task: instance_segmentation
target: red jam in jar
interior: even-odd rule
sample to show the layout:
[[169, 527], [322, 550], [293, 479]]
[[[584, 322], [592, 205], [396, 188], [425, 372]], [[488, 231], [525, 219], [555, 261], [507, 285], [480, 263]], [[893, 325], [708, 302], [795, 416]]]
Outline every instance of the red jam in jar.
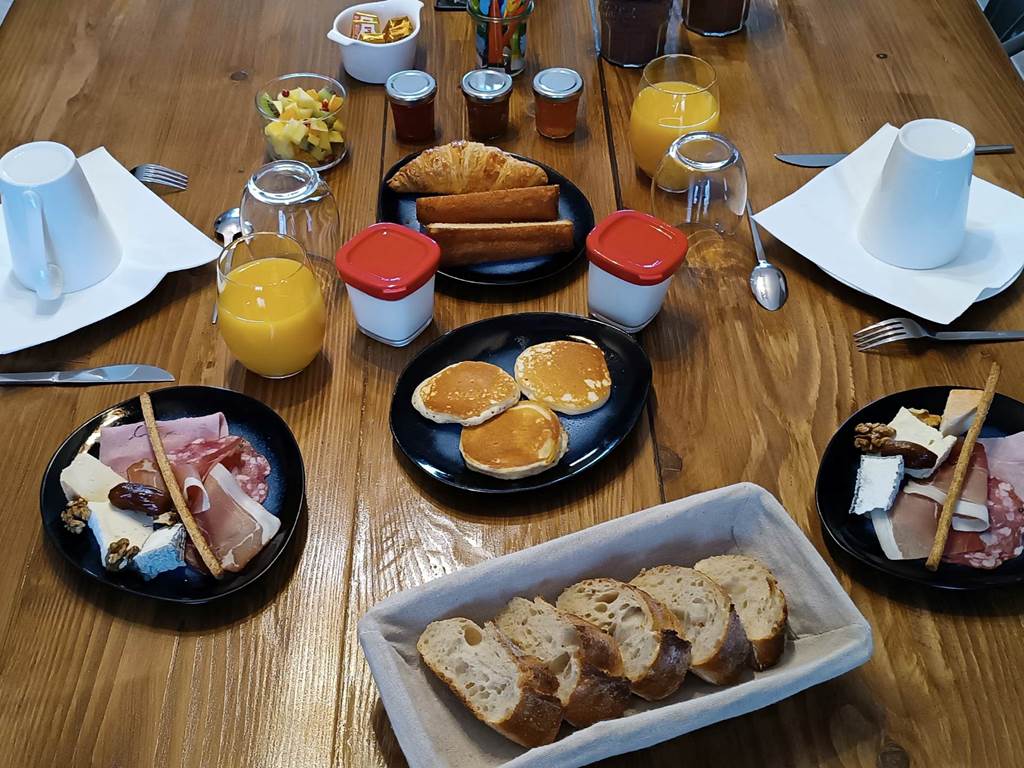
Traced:
[[435, 137], [434, 114], [434, 105], [437, 89], [436, 81], [430, 74], [416, 70], [404, 70], [391, 75], [386, 82], [385, 87], [394, 120], [397, 140], [403, 143], [419, 144], [431, 142]]
[[576, 130], [578, 106], [582, 90], [583, 82], [581, 76], [574, 70], [566, 68], [550, 68], [541, 71], [534, 77], [533, 86], [535, 97], [535, 120], [537, 131], [543, 136], [554, 139], [561, 139], [572, 135]]
[[509, 110], [512, 87], [512, 78], [507, 73], [492, 69], [476, 69], [467, 73], [462, 77], [461, 86], [466, 102], [469, 132], [472, 138], [479, 140], [492, 139], [506, 132], [509, 124]]

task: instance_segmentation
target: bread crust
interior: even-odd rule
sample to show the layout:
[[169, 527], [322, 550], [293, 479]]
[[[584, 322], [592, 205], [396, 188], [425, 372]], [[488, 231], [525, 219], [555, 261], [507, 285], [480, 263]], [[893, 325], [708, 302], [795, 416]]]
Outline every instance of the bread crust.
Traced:
[[689, 668], [690, 656], [690, 643], [684, 639], [681, 625], [673, 612], [642, 589], [626, 584], [627, 588], [633, 589], [646, 603], [653, 620], [653, 629], [660, 634], [660, 646], [654, 662], [643, 677], [632, 684], [632, 689], [635, 694], [647, 700], [652, 701], [663, 699], [675, 692], [681, 685]]
[[416, 204], [417, 219], [421, 225], [437, 223], [485, 223], [551, 221], [558, 219], [559, 186], [555, 185], [438, 196], [424, 196], [417, 199]]

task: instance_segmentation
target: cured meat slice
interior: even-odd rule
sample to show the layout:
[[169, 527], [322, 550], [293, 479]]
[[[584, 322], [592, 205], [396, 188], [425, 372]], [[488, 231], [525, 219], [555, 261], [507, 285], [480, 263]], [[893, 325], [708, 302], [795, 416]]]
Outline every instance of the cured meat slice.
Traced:
[[981, 438], [978, 442], [984, 445], [988, 457], [990, 473], [1011, 484], [1018, 496], [1024, 497], [1024, 431], [1009, 436], [1000, 438]]
[[[989, 528], [989, 522], [987, 506], [989, 465], [984, 447], [975, 443], [972, 453], [964, 486], [954, 511], [952, 530], [980, 532]], [[946, 498], [963, 444], [962, 438], [956, 444], [952, 450], [948, 459], [928, 481], [908, 480], [905, 490], [909, 493], [930, 498], [941, 506], [945, 503]]]
[[166, 487], [159, 469], [154, 461], [150, 459], [141, 459], [128, 467], [126, 471], [126, 477], [128, 482], [141, 484], [156, 488], [162, 491], [166, 491]]
[[[100, 461], [124, 477], [129, 466], [143, 459], [155, 460], [144, 422], [100, 428]], [[193, 417], [157, 422], [157, 428], [168, 456], [180, 450], [186, 445], [200, 439], [213, 439], [228, 436], [228, 424], [222, 412], [205, 416]]]
[[267, 458], [254, 449], [246, 440], [242, 439], [239, 449], [237, 465], [228, 467], [244, 492], [257, 502], [261, 503], [265, 501], [269, 492], [268, 478], [272, 469]]
[[1010, 483], [992, 475], [989, 479], [989, 493], [988, 504], [990, 523], [990, 530], [977, 534], [950, 534], [959, 536], [964, 535], [977, 539], [978, 543], [968, 551], [951, 554], [948, 546], [944, 559], [951, 562], [983, 569], [993, 569], [1022, 553], [1021, 531], [1024, 527], [1024, 504]]

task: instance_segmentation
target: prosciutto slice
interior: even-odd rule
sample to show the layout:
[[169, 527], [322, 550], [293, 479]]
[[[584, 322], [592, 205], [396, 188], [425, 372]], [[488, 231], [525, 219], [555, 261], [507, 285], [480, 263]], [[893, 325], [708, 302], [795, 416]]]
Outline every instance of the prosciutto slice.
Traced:
[[[979, 532], [989, 529], [989, 518], [987, 506], [988, 492], [989, 466], [984, 447], [976, 443], [973, 448], [966, 478], [960, 497], [954, 510], [952, 525], [954, 531]], [[935, 474], [927, 481], [909, 480], [905, 488], [908, 493], [926, 497], [934, 501], [941, 507], [945, 502], [963, 444], [963, 440], [959, 440], [951, 451], [949, 458]]]
[[[100, 428], [100, 461], [124, 477], [128, 467], [143, 459], [155, 461], [145, 424], [137, 423]], [[180, 451], [194, 441], [220, 438], [228, 436], [228, 424], [222, 412], [209, 415], [156, 422], [167, 455]]]

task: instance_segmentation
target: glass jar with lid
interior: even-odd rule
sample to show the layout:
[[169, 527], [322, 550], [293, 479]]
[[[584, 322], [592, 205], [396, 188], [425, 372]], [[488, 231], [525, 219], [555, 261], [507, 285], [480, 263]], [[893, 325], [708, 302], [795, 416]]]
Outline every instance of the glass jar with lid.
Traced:
[[435, 111], [434, 107], [437, 90], [436, 80], [428, 73], [416, 70], [404, 70], [391, 75], [385, 83], [385, 90], [390, 104], [395, 126], [396, 136], [399, 142], [418, 144], [427, 143], [433, 140], [435, 133], [434, 117]]
[[468, 72], [462, 77], [461, 86], [466, 102], [469, 132], [472, 138], [479, 140], [492, 139], [506, 132], [509, 121], [510, 98], [512, 89], [512, 77], [504, 72], [492, 69], [476, 69]]
[[583, 86], [583, 80], [579, 73], [572, 69], [556, 67], [543, 70], [536, 75], [533, 81], [533, 88], [535, 96], [535, 122], [538, 133], [548, 138], [557, 139], [565, 138], [573, 134], [576, 130], [578, 106]]

